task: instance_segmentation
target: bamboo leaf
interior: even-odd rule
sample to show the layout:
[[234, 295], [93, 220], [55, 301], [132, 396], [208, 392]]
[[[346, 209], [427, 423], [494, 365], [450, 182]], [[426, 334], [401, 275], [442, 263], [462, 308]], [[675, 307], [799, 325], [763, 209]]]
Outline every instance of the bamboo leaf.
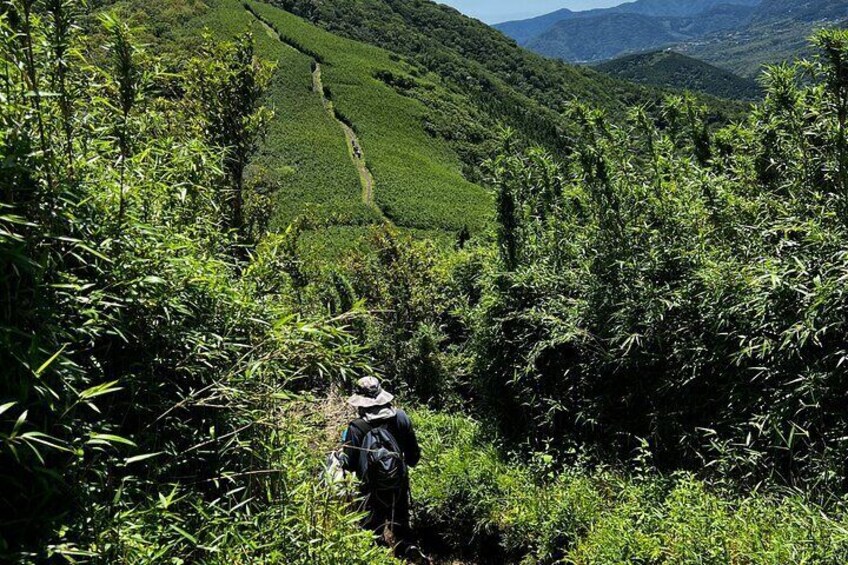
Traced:
[[123, 390], [123, 387], [115, 387], [120, 382], [116, 380], [111, 382], [101, 384], [82, 391], [79, 395], [80, 400], [86, 400], [100, 396]]
[[134, 447], [138, 447], [135, 443], [128, 439], [123, 437], [111, 434], [91, 433], [90, 438], [86, 443], [91, 445], [118, 444], [122, 444]]
[[170, 524], [169, 527], [176, 532], [195, 545], [198, 545], [198, 540], [192, 535], [182, 528], [174, 524]]
[[155, 453], [149, 453], [135, 456], [125, 459], [124, 464], [128, 465], [146, 460], [163, 454], [165, 452], [157, 452]]
[[66, 349], [67, 345], [63, 345], [60, 350], [55, 353], [36, 370], [35, 373], [36, 376], [40, 377], [44, 372]]
[[0, 415], [1, 415], [7, 411], [13, 406], [17, 404], [16, 400], [2, 405], [0, 405]]

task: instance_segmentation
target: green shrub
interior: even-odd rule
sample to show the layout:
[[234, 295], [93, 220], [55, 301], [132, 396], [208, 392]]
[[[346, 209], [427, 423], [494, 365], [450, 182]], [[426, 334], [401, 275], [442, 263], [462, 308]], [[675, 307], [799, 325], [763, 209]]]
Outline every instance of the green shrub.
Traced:
[[740, 498], [683, 473], [669, 478], [652, 473], [630, 476], [604, 469], [588, 472], [577, 467], [539, 473], [518, 460], [502, 456], [478, 424], [466, 418], [416, 410], [412, 415], [423, 443], [422, 465], [412, 473], [414, 516], [426, 535], [449, 542], [451, 548], [467, 556], [501, 562], [544, 563], [842, 563], [848, 556], [848, 537], [845, 512], [840, 505], [828, 512], [798, 494], [757, 493]]
[[772, 69], [765, 75], [766, 98], [746, 123], [711, 135], [704, 112], [689, 98], [668, 99], [660, 128], [642, 109], [634, 110], [625, 125], [612, 124], [602, 113], [575, 104], [569, 114], [584, 129], [573, 156], [560, 162], [539, 149], [521, 150], [507, 134], [503, 152], [487, 164], [499, 198], [499, 263], [489, 267], [474, 325], [475, 391], [506, 437], [520, 443], [529, 437], [534, 450], [551, 443], [565, 449], [577, 444], [604, 457], [625, 459], [646, 440], [655, 463], [665, 469], [716, 469], [716, 475], [752, 486], [765, 478], [799, 487], [814, 485], [826, 492], [842, 492], [848, 479], [844, 465], [848, 421], [841, 407], [845, 353], [841, 337], [847, 323], [844, 294], [848, 159], [844, 135], [848, 98], [842, 66], [848, 50], [848, 37], [842, 32], [824, 32], [816, 40], [823, 53], [814, 63]]
[[[197, 113], [195, 82], [220, 65], [254, 68], [246, 39], [240, 56], [223, 46], [218, 61], [194, 60], [192, 73], [163, 73], [163, 64], [137, 46], [128, 27], [113, 17], [104, 19], [107, 33], [96, 40], [106, 56], [92, 63], [84, 57], [90, 45], [78, 20], [78, 2], [23, 2], [4, 3], [0, 12], [0, 54], [5, 82], [0, 98], [0, 357], [5, 369], [0, 381], [0, 560], [29, 563], [59, 560], [113, 563], [206, 562], [362, 563], [391, 561], [356, 524], [357, 518], [316, 479], [322, 460], [310, 450], [309, 429], [287, 411], [295, 400], [294, 389], [327, 387], [372, 371], [364, 352], [342, 320], [301, 316], [293, 307], [300, 289], [296, 238], [276, 237], [244, 254], [245, 235], [231, 230], [230, 196], [240, 183], [224, 173], [226, 150], [210, 144], [205, 116]], [[219, 107], [221, 121], [245, 118]], [[285, 270], [289, 277], [273, 281], [269, 270]]]

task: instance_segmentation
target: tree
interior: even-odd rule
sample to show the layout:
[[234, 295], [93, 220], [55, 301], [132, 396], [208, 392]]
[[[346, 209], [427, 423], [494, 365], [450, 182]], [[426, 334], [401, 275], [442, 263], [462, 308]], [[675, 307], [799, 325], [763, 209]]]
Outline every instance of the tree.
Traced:
[[205, 117], [204, 132], [209, 143], [224, 149], [224, 167], [228, 181], [228, 193], [225, 199], [230, 206], [230, 226], [241, 231], [244, 225], [244, 181], [245, 171], [256, 151], [273, 113], [260, 104], [271, 77], [274, 67], [256, 60], [252, 35], [247, 32], [232, 42], [216, 43], [207, 35], [200, 57], [193, 60], [191, 65], [188, 98], [199, 106], [198, 113]]

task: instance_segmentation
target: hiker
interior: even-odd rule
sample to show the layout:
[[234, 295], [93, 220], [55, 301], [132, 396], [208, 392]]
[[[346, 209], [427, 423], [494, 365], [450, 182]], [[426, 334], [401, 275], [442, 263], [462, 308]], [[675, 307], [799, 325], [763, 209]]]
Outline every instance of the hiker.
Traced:
[[343, 437], [344, 445], [344, 469], [355, 473], [360, 481], [363, 500], [363, 510], [368, 512], [363, 526], [377, 534], [379, 538], [393, 545], [397, 555], [419, 554], [420, 550], [409, 542], [410, 505], [408, 468], [416, 466], [420, 458], [420, 449], [410, 420], [404, 411], [394, 408], [392, 404], [393, 395], [382, 389], [379, 380], [373, 377], [364, 377], [357, 382], [355, 393], [348, 399], [348, 403], [357, 409], [359, 418], [350, 423]]

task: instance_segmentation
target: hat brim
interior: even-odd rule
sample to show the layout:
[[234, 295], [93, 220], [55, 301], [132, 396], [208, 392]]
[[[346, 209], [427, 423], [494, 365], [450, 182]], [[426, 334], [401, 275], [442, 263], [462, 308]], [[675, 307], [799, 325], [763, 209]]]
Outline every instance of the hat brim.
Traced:
[[392, 402], [394, 396], [384, 390], [374, 398], [371, 398], [355, 394], [350, 397], [347, 402], [350, 405], [357, 408], [369, 408], [386, 405]]

